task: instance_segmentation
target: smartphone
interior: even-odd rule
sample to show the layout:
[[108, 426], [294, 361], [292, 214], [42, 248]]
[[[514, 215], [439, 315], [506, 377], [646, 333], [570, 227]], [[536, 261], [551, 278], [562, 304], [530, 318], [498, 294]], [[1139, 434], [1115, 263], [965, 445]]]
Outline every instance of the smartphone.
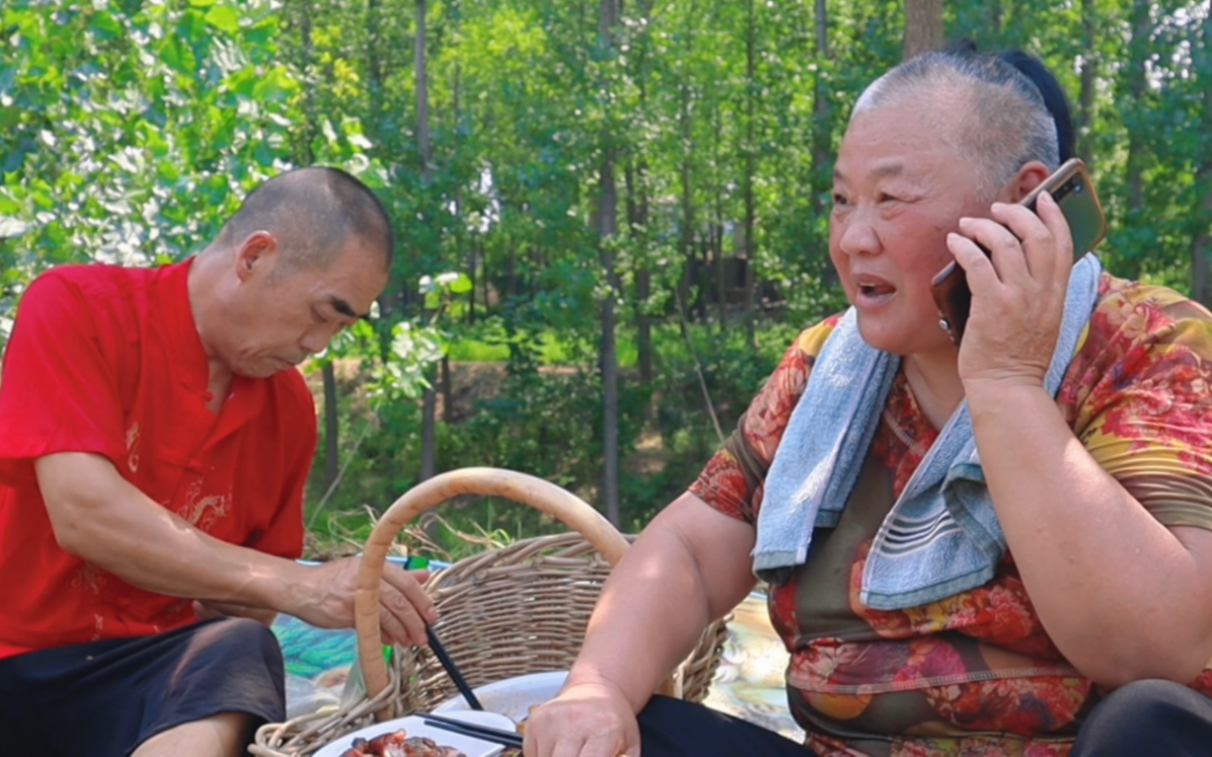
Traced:
[[[1077, 157], [1066, 162], [1022, 200], [1022, 204], [1034, 211], [1037, 198], [1043, 191], [1048, 191], [1059, 206], [1069, 226], [1073, 242], [1074, 262], [1099, 244], [1106, 235], [1107, 227], [1105, 217], [1085, 164]], [[940, 326], [948, 332], [954, 344], [958, 347], [970, 312], [971, 296], [964, 270], [953, 261], [932, 279], [932, 292], [940, 317]]]

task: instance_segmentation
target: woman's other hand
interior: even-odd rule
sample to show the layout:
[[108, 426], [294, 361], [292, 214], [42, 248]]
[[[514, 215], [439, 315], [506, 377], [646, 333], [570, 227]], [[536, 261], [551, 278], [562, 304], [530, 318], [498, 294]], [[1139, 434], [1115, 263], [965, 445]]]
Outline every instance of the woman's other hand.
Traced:
[[563, 689], [557, 698], [537, 708], [527, 721], [524, 740], [524, 757], [640, 757], [639, 727], [629, 702], [619, 689], [608, 682], [572, 683]]
[[[975, 388], [1017, 385], [1042, 386], [1057, 341], [1073, 258], [1071, 235], [1065, 217], [1049, 193], [1041, 193], [1036, 203], [1036, 213], [1019, 204], [994, 203], [989, 219], [962, 217], [959, 232], [948, 235], [948, 247], [965, 270], [972, 295], [971, 312], [959, 354], [959, 373], [969, 397]], [[976, 241], [992, 252], [987, 257], [977, 246]]]

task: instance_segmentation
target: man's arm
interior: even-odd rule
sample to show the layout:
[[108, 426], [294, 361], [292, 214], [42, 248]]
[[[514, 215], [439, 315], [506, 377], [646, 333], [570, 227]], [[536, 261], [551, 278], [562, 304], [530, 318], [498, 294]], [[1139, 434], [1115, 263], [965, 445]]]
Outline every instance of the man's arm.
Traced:
[[[220, 605], [224, 604], [291, 614], [319, 627], [350, 627], [353, 623], [353, 603], [358, 565], [357, 558], [337, 561], [315, 568], [215, 539], [151, 500], [119, 475], [111, 463], [102, 456], [86, 453], [57, 453], [36, 459], [35, 470], [56, 538], [62, 549], [147, 591]], [[425, 644], [424, 621], [436, 619], [432, 603], [413, 576], [391, 565], [385, 567], [381, 618], [384, 634], [401, 643]]]

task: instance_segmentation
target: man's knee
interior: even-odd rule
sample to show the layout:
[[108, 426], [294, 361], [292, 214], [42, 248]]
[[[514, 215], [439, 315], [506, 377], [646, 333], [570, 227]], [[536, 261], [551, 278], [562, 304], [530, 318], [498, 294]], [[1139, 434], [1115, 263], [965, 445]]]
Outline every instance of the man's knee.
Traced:
[[1212, 701], [1187, 686], [1164, 680], [1142, 680], [1120, 687], [1097, 705], [1082, 724], [1073, 755], [1144, 754], [1148, 753], [1189, 754], [1186, 744], [1212, 744]]
[[260, 657], [272, 669], [282, 669], [284, 665], [281, 649], [276, 637], [270, 629], [258, 621], [252, 619], [231, 617], [222, 619], [203, 626], [198, 629], [196, 638], [198, 642], [216, 650], [222, 655], [224, 650], [231, 650], [231, 656], [238, 658], [250, 655]]
[[176, 664], [174, 673], [167, 681], [163, 695], [173, 702], [165, 717], [176, 719], [182, 714], [200, 715], [221, 710], [224, 704], [233, 710], [257, 714], [261, 719], [269, 721], [281, 720], [285, 715], [285, 675], [282, 651], [274, 634], [263, 624], [247, 618], [225, 618], [203, 624], [192, 632], [187, 650]]

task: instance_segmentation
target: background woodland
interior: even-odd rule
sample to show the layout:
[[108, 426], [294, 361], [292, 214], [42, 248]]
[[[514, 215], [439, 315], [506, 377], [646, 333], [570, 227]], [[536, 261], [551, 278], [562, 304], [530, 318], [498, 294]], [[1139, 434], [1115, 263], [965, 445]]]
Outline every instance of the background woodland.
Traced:
[[[1208, 0], [952, 0], [286, 0], [93, 0], [6, 0], [0, 4], [0, 333], [6, 333], [25, 284], [50, 265], [95, 261], [154, 265], [200, 250], [255, 183], [288, 167], [318, 163], [345, 167], [378, 189], [394, 216], [399, 242], [395, 271], [373, 324], [361, 324], [308, 367], [323, 426], [308, 498], [308, 518], [320, 551], [360, 540], [371, 518], [414, 483], [443, 470], [471, 465], [501, 465], [539, 475], [576, 491], [627, 530], [635, 530], [688, 484], [737, 418], [798, 330], [844, 305], [826, 255], [831, 162], [851, 105], [864, 85], [904, 56], [967, 36], [987, 50], [1020, 47], [1050, 64], [1070, 94], [1079, 129], [1079, 153], [1090, 163], [1112, 227], [1101, 256], [1113, 273], [1167, 284], [1212, 304], [1212, 31]], [[454, 529], [504, 539], [543, 532], [551, 525], [515, 506], [489, 501], [458, 503], [440, 512]], [[432, 522], [416, 534], [458, 550]]]

